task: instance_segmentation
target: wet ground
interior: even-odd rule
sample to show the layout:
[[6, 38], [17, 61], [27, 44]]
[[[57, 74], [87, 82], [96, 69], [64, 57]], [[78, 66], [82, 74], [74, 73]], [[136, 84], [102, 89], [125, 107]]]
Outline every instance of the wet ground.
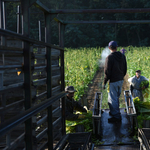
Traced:
[[124, 108], [121, 108], [120, 110], [122, 118], [122, 122], [108, 123], [108, 118], [112, 118], [111, 117], [109, 114], [109, 109], [105, 109], [102, 115], [101, 120], [101, 132], [102, 130], [101, 138], [101, 142], [104, 143], [100, 146], [96, 146], [95, 150], [103, 149], [112, 150], [137, 150], [141, 148], [139, 148], [139, 144], [136, 140], [135, 142], [132, 137], [130, 137], [131, 132], [130, 127], [130, 123], [127, 115]]

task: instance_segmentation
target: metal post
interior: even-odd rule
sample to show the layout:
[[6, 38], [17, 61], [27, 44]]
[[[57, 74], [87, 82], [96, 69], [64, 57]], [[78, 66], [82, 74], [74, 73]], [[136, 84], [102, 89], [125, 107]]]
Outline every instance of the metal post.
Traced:
[[[0, 28], [3, 28], [3, 15], [2, 11], [0, 11]], [[0, 10], [3, 10], [2, 9], [2, 0], [0, 0]]]
[[[52, 95], [52, 72], [51, 63], [52, 65], [51, 58], [51, 49], [50, 47], [46, 47], [46, 51], [47, 63], [47, 98], [50, 98]], [[48, 124], [48, 149], [51, 150], [53, 149], [53, 125], [52, 110], [52, 105], [47, 108], [48, 114], [47, 120]], [[51, 36], [50, 38], [51, 32], [50, 21], [51, 15], [46, 13], [45, 14], [45, 42], [47, 43], [51, 43]]]
[[3, 12], [3, 28], [6, 29], [6, 25], [5, 14], [5, 4], [6, 3], [2, 2], [2, 6], [3, 10], [2, 8]]
[[39, 41], [41, 41], [41, 21], [39, 21]]
[[[23, 42], [23, 46], [24, 64], [24, 85], [25, 101], [24, 106], [25, 104], [25, 110], [30, 109], [32, 104], [32, 100], [31, 89], [32, 91], [31, 84], [32, 80], [31, 79], [31, 60], [30, 43], [28, 42]], [[23, 18], [23, 23], [22, 21], [23, 30], [22, 32], [24, 36], [29, 37], [29, 0], [26, 1], [22, 0], [21, 1], [22, 12]], [[25, 122], [25, 138], [26, 150], [30, 150], [33, 149], [33, 144], [32, 127], [32, 117]]]
[[[64, 51], [61, 51], [61, 55], [60, 53], [61, 59], [61, 91], [64, 91], [65, 87], [65, 83], [64, 79], [65, 77], [64, 73], [65, 75], [64, 68]], [[66, 133], [65, 118], [65, 100], [64, 96], [61, 100], [62, 114], [62, 135], [65, 135]], [[59, 46], [63, 48], [64, 48], [64, 39], [65, 25], [60, 22], [59, 23]]]
[[20, 6], [18, 4], [17, 9], [17, 33], [20, 33]]

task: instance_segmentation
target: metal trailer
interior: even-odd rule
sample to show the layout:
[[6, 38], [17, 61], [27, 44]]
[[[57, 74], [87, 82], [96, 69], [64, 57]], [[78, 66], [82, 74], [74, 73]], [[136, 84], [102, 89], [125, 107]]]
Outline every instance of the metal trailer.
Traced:
[[[17, 149], [19, 148], [28, 150], [35, 149], [45, 149], [43, 148], [54, 149], [55, 141], [58, 137], [66, 136], [65, 127], [65, 101], [64, 97], [66, 93], [64, 91], [65, 84], [64, 79], [64, 40], [65, 26], [69, 24], [87, 24], [91, 23], [100, 24], [107, 24], [112, 23], [116, 24], [125, 23], [150, 23], [150, 20], [120, 20], [88, 21], [61, 21], [57, 20], [59, 27], [59, 46], [51, 45], [51, 20], [53, 14], [88, 13], [139, 13], [143, 12], [145, 13], [150, 12], [150, 8], [144, 9], [103, 9], [93, 10], [89, 9], [85, 10], [52, 10], [48, 8], [39, 1], [37, 0], [0, 0], [0, 52], [2, 56], [0, 68], [0, 92], [3, 102], [0, 109], [1, 120], [0, 129], [0, 145], [6, 149]], [[36, 40], [30, 37], [30, 28], [29, 19], [30, 13], [29, 8], [33, 5], [43, 12], [45, 32], [45, 41], [41, 41], [41, 24], [39, 21], [39, 40]], [[8, 2], [19, 2], [21, 7], [17, 12], [17, 31], [15, 32], [7, 29], [6, 10], [5, 4]], [[93, 118], [94, 132], [100, 134], [101, 104], [99, 93], [95, 101]], [[23, 98], [18, 97], [17, 101], [11, 101], [6, 104], [7, 96], [11, 96], [10, 90], [19, 93]], [[44, 89], [40, 94], [37, 90], [41, 85]], [[34, 103], [40, 99], [44, 101], [38, 104]], [[33, 48], [35, 48], [41, 53], [34, 53]], [[13, 116], [6, 116], [9, 111], [8, 115], [12, 114], [13, 109]], [[20, 108], [19, 112], [17, 112], [18, 104]], [[20, 76], [15, 74], [21, 71]], [[20, 130], [19, 134], [15, 135], [14, 132], [16, 133]], [[35, 63], [35, 59], [37, 59], [38, 64]], [[16, 94], [13, 98], [16, 100]], [[61, 127], [55, 128], [60, 125], [61, 123]], [[22, 18], [20, 22], [18, 18]], [[98, 112], [94, 112], [97, 108]], [[34, 71], [38, 74], [33, 74]], [[54, 107], [56, 102], [57, 107]], [[42, 58], [41, 64], [39, 63]], [[101, 101], [102, 99], [102, 93], [101, 95]], [[55, 115], [58, 113], [59, 111], [59, 115]], [[62, 102], [60, 106], [60, 101]], [[38, 114], [40, 114], [40, 119]]]

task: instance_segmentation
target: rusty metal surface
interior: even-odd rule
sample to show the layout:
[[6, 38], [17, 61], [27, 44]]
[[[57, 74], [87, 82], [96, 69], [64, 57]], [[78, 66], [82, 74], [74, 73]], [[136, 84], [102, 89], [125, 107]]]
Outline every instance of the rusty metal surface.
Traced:
[[120, 108], [122, 118], [122, 122], [112, 123], [108, 123], [108, 118], [111, 118], [111, 116], [109, 116], [109, 111], [108, 109], [104, 110], [104, 114], [103, 112], [101, 120], [102, 124], [101, 123], [102, 127], [102, 140], [100, 141], [104, 142], [103, 145], [121, 145], [119, 144], [124, 145], [122, 144], [126, 145], [130, 144], [129, 145], [134, 143], [133, 139], [130, 136], [129, 138], [130, 134], [130, 124], [128, 120], [126, 112], [124, 112], [124, 108], [122, 108], [121, 110]]

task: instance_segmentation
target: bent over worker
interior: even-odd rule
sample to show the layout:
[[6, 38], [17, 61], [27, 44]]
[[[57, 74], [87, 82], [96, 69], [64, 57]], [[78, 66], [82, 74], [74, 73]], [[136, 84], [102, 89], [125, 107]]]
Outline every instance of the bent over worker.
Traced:
[[78, 103], [80, 102], [75, 101], [73, 97], [74, 97], [74, 92], [76, 92], [76, 91], [73, 86], [68, 86], [65, 88], [65, 92], [68, 93], [65, 98], [66, 104], [66, 120], [71, 120], [69, 121], [74, 120], [80, 119], [85, 117], [84, 115], [80, 114], [74, 114], [75, 109], [77, 111], [88, 113], [87, 112], [87, 110], [80, 104]]
[[136, 75], [135, 76], [128, 79], [128, 81], [130, 84], [130, 89], [132, 94], [132, 98], [139, 97], [140, 101], [143, 101], [143, 97], [142, 90], [146, 88], [148, 88], [149, 84], [149, 82], [146, 83], [148, 84], [141, 86], [141, 82], [144, 81], [149, 81], [146, 77], [142, 76], [141, 75], [141, 70], [136, 70]]
[[119, 98], [120, 96], [123, 83], [124, 76], [126, 75], [127, 69], [126, 57], [121, 52], [117, 51], [117, 46], [118, 46], [116, 41], [110, 41], [108, 45], [108, 49], [109, 48], [111, 52], [112, 53], [107, 56], [105, 61], [104, 72], [105, 75], [104, 80], [103, 87], [105, 90], [105, 86], [108, 81], [109, 81], [109, 86], [108, 99], [108, 103], [110, 110], [109, 115], [112, 116], [112, 117], [108, 119], [108, 122], [112, 122], [121, 121], [121, 115], [119, 107]]

